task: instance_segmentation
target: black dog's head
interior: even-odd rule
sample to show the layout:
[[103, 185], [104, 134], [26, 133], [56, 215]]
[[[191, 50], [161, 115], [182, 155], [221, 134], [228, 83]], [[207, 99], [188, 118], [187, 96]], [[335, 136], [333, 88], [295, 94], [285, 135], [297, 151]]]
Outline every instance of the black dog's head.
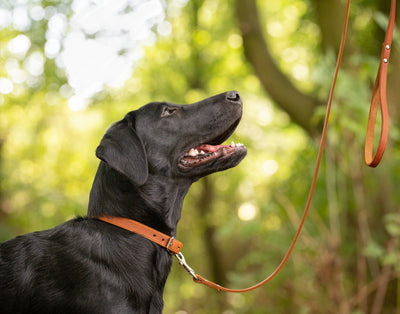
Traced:
[[239, 123], [242, 115], [242, 102], [239, 94], [235, 90], [226, 93], [220, 94], [190, 105], [178, 105], [162, 102], [153, 102], [127, 114], [122, 120], [114, 124], [108, 129], [96, 151], [97, 156], [115, 170], [124, 175], [137, 186], [143, 185], [146, 181], [149, 174], [160, 175], [175, 178], [188, 178], [196, 180], [203, 176], [236, 166], [245, 156], [247, 152], [245, 147], [241, 144], [221, 145], [233, 132]]

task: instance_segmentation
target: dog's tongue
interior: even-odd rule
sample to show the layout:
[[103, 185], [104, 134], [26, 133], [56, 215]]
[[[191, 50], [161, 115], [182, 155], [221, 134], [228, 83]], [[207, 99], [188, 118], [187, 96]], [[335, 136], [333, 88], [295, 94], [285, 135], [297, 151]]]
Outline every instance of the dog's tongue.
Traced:
[[225, 146], [229, 146], [227, 145], [215, 145], [203, 144], [196, 147], [194, 148], [197, 149], [199, 151], [214, 152], [219, 151], [217, 150]]

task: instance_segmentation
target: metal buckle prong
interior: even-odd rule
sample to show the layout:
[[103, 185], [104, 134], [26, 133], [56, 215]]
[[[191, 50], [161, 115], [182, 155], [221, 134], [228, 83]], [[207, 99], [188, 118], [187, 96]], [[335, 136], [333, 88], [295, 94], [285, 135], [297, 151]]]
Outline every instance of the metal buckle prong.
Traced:
[[168, 242], [166, 247], [167, 251], [171, 254], [174, 254], [174, 252], [170, 251], [169, 248], [170, 248], [172, 244], [174, 239], [176, 239], [172, 236], [171, 236]]

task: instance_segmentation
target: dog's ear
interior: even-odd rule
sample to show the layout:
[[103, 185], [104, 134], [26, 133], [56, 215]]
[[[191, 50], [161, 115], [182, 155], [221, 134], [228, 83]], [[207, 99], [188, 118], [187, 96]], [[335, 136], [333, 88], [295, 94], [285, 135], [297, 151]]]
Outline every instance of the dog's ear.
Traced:
[[138, 136], [133, 128], [129, 126], [126, 120], [121, 120], [110, 127], [105, 134], [96, 150], [96, 156], [117, 171], [124, 175], [133, 183], [138, 186], [142, 185], [147, 181], [148, 173], [147, 157], [143, 143]]

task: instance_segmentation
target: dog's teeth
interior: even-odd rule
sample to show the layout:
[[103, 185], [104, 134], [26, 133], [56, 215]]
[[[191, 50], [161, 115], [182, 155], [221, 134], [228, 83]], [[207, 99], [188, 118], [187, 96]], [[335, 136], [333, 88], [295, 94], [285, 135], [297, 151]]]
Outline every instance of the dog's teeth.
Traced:
[[199, 154], [198, 150], [197, 149], [193, 149], [192, 147], [188, 153], [188, 155], [194, 157]]
[[245, 146], [243, 144], [239, 143], [234, 143], [234, 142], [233, 140], [230, 146], [231, 147], [240, 147]]
[[202, 149], [200, 153], [201, 154], [205, 154], [205, 153]]

